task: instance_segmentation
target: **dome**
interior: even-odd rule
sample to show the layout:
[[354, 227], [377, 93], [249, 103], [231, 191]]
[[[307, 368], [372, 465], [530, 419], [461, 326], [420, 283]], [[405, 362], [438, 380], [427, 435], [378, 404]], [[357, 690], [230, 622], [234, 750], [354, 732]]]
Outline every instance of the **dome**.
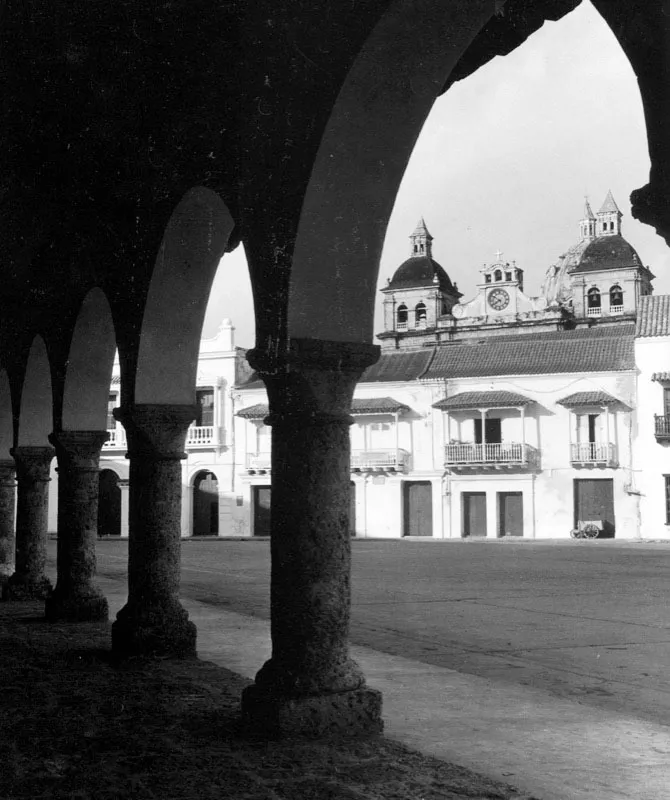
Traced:
[[619, 269], [642, 266], [641, 260], [632, 246], [621, 235], [609, 235], [596, 238], [590, 242], [584, 250], [578, 265], [571, 272], [572, 274], [584, 272]]
[[428, 256], [416, 256], [408, 259], [399, 266], [385, 290], [394, 290], [435, 286], [436, 282], [433, 278], [437, 277], [437, 284], [442, 291], [458, 294], [444, 269], [434, 260]]
[[572, 298], [573, 293], [570, 276], [580, 264], [583, 253], [590, 243], [588, 240], [584, 240], [569, 248], [565, 253], [559, 257], [558, 261], [550, 266], [546, 272], [542, 287], [541, 294], [545, 299], [548, 307], [568, 304]]

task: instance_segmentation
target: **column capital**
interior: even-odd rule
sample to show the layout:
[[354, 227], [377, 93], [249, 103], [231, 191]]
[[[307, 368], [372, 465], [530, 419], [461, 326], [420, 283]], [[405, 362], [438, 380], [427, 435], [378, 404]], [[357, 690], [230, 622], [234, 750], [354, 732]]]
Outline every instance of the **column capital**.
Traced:
[[139, 456], [153, 460], [179, 460], [186, 457], [184, 450], [187, 431], [190, 424], [196, 417], [198, 408], [194, 405], [168, 404], [135, 404], [113, 409], [114, 418], [122, 423], [127, 433], [129, 456]]
[[86, 471], [97, 472], [101, 448], [104, 442], [108, 440], [110, 434], [105, 430], [58, 430], [49, 435], [49, 440], [54, 446], [60, 469], [64, 468], [73, 468], [79, 471]]
[[14, 457], [16, 466], [16, 472], [18, 481], [27, 480], [38, 482], [50, 482], [50, 465], [55, 455], [55, 451], [53, 447], [27, 446], [19, 446], [10, 450], [10, 454]]
[[380, 351], [379, 346], [353, 342], [345, 342], [309, 339], [291, 339], [288, 353], [278, 358], [269, 356], [257, 350], [250, 351], [247, 355], [250, 365], [257, 370], [267, 387], [271, 413], [266, 421], [268, 425], [284, 424], [295, 425], [352, 424], [350, 413], [353, 394], [356, 384], [365, 369], [377, 361]]

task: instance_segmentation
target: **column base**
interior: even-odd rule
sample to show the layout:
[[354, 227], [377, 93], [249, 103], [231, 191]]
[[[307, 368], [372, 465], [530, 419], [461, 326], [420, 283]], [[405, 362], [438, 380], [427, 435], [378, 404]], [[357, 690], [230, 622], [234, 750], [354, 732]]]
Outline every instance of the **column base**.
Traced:
[[109, 615], [108, 600], [100, 593], [91, 593], [86, 595], [78, 594], [73, 594], [64, 595], [55, 590], [45, 600], [45, 616], [48, 622], [94, 622], [107, 621]]
[[29, 579], [23, 576], [17, 576], [16, 573], [8, 578], [2, 587], [2, 600], [11, 601], [45, 600], [52, 591], [52, 586], [48, 578], [43, 575], [36, 579]]
[[188, 619], [188, 613], [179, 605], [177, 609], [163, 610], [142, 610], [134, 611], [125, 606], [117, 615], [117, 619], [112, 625], [112, 653], [114, 657], [121, 659], [137, 657], [150, 657], [196, 658], [197, 627]]
[[244, 690], [242, 696], [242, 723], [245, 733], [264, 737], [303, 736], [310, 737], [375, 735], [383, 732], [382, 707], [382, 693], [368, 687], [340, 693], [298, 697], [285, 697], [270, 695], [253, 684]]

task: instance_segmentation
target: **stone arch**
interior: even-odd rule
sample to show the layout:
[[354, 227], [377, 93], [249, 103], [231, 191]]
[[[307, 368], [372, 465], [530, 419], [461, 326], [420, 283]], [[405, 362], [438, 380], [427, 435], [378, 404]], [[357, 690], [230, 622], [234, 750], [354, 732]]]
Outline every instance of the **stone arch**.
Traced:
[[207, 469], [201, 469], [195, 473], [191, 482], [192, 508], [192, 536], [213, 535], [219, 535], [219, 482], [218, 477], [214, 471]]
[[52, 385], [49, 361], [45, 344], [41, 336], [37, 335], [33, 340], [29, 353], [21, 392], [19, 422], [17, 434], [17, 444], [22, 447], [44, 447], [49, 445], [48, 437], [53, 429], [53, 406]]
[[402, 327], [406, 327], [408, 322], [408, 307], [403, 303], [398, 306], [396, 313], [397, 323], [398, 328]]
[[13, 446], [14, 431], [12, 405], [10, 381], [6, 371], [2, 370], [0, 373], [0, 461], [7, 461], [11, 459], [10, 451]]
[[94, 288], [85, 297], [79, 312], [71, 340], [64, 384], [61, 427], [65, 430], [105, 430], [107, 426], [108, 397], [116, 346], [116, 339], [110, 306], [104, 293], [98, 288]]
[[193, 404], [198, 356], [203, 322], [212, 282], [234, 225], [233, 219], [226, 205], [216, 193], [199, 185], [187, 192], [171, 216], [165, 231], [150, 284], [142, 323], [134, 394], [136, 403]]
[[427, 0], [409, 4], [396, 0], [382, 17], [362, 47], [342, 87], [321, 140], [303, 203], [295, 245], [289, 286], [288, 337], [370, 342], [373, 331], [373, 312], [379, 263], [386, 229], [401, 179], [424, 121], [453, 68], [470, 43], [494, 13], [494, 3], [479, 0], [468, 3]]

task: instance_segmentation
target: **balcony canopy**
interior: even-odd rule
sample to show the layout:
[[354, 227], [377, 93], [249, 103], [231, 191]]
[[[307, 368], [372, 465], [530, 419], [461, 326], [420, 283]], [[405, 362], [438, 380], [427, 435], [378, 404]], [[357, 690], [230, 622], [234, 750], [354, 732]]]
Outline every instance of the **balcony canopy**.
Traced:
[[[355, 415], [374, 414], [392, 414], [410, 410], [406, 404], [401, 403], [390, 397], [377, 397], [375, 398], [368, 398], [354, 399], [352, 403], [351, 413]], [[237, 412], [237, 416], [247, 419], [261, 419], [269, 415], [269, 408], [267, 404], [256, 404]]]
[[573, 407], [593, 405], [600, 406], [610, 406], [621, 402], [604, 391], [585, 391], [575, 393], [557, 401], [557, 403], [569, 408]]
[[461, 393], [439, 401], [432, 406], [442, 410], [474, 410], [492, 408], [517, 408], [530, 405], [536, 401], [521, 395], [506, 391], [491, 391], [487, 392], [469, 392]]
[[663, 372], [656, 372], [652, 374], [651, 380], [658, 382], [670, 382], [670, 372], [665, 371]]

